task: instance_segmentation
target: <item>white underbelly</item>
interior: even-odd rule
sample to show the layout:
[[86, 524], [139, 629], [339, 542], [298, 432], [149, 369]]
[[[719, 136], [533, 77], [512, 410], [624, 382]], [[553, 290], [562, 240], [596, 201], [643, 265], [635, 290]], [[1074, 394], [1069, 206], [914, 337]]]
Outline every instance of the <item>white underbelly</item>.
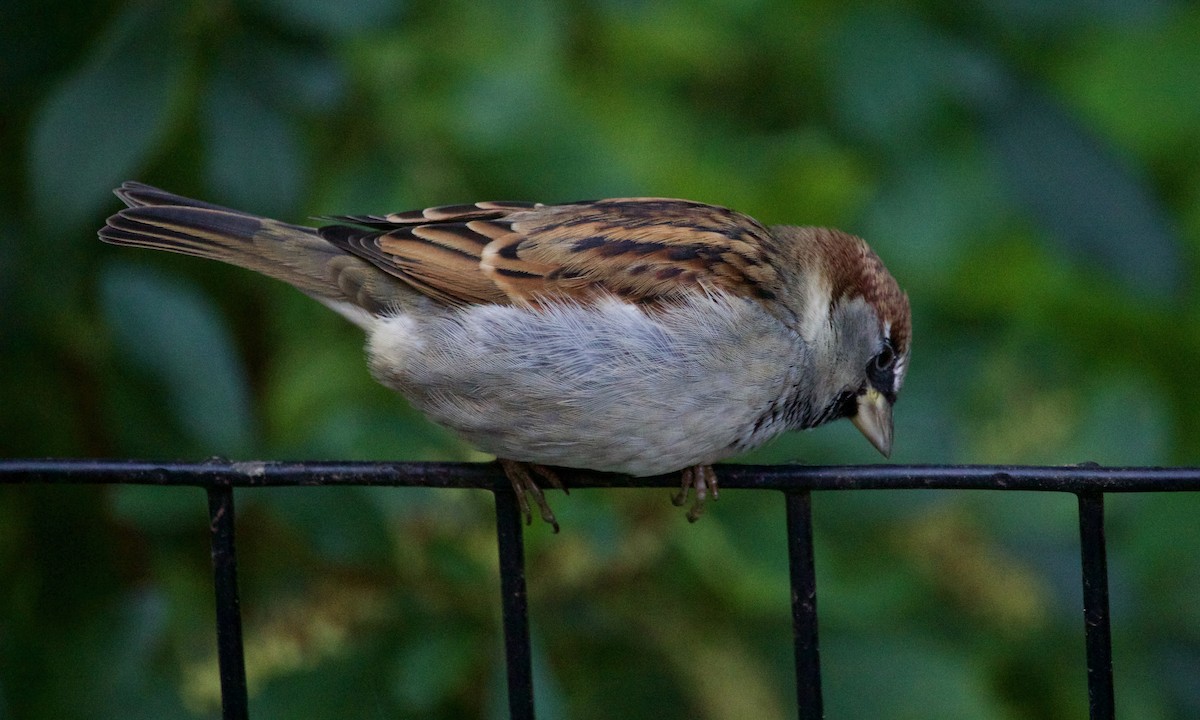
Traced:
[[472, 307], [439, 316], [400, 315], [380, 320], [372, 329], [368, 347], [373, 374], [384, 384], [400, 392], [432, 420], [455, 431], [480, 448], [505, 459], [642, 475], [665, 473], [693, 465], [710, 463], [777, 435], [783, 427], [764, 427], [760, 419], [796, 384], [803, 365], [801, 341], [752, 301], [719, 295], [653, 314], [613, 299], [585, 309], [571, 304], [538, 309], [503, 306]]

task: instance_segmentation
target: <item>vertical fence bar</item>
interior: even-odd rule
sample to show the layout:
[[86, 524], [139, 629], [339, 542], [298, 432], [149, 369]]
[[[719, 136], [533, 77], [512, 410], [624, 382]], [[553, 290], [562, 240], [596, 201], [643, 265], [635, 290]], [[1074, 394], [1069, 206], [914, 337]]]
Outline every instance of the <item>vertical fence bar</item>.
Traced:
[[1080, 492], [1078, 494], [1087, 668], [1090, 715], [1091, 720], [1112, 720], [1115, 716], [1115, 708], [1105, 533], [1104, 528], [1104, 497], [1102, 492]]
[[221, 686], [223, 720], [248, 720], [248, 704], [240, 606], [238, 593], [234, 530], [235, 517], [232, 485], [211, 485], [207, 489], [210, 520], [210, 536], [216, 607], [219, 673]]
[[785, 492], [793, 621], [798, 717], [802, 720], [818, 720], [823, 717], [818, 638], [815, 567], [813, 545], [811, 493], [807, 491]]
[[495, 502], [505, 648], [510, 716], [514, 720], [534, 720], [534, 707], [532, 670], [523, 541], [523, 527], [515, 493], [507, 490], [495, 490]]

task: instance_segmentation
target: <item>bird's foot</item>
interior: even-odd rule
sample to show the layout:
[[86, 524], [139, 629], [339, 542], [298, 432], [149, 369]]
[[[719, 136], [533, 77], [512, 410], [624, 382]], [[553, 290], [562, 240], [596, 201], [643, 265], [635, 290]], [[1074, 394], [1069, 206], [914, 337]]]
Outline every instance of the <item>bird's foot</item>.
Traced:
[[681, 506], [685, 503], [690, 492], [694, 490], [695, 498], [691, 507], [687, 513], [688, 522], [695, 522], [704, 511], [707, 499], [710, 493], [714, 501], [719, 500], [719, 488], [716, 474], [711, 465], [698, 465], [686, 468], [681, 473], [681, 490], [671, 498], [674, 505]]
[[557, 473], [548, 467], [536, 464], [510, 460], [498, 459], [501, 468], [512, 484], [523, 517], [527, 526], [532, 523], [532, 514], [529, 499], [530, 495], [538, 507], [541, 518], [553, 527], [553, 532], [558, 533], [560, 529], [559, 525], [545, 498], [544, 494], [534, 477], [535, 474], [554, 488], [567, 492]]

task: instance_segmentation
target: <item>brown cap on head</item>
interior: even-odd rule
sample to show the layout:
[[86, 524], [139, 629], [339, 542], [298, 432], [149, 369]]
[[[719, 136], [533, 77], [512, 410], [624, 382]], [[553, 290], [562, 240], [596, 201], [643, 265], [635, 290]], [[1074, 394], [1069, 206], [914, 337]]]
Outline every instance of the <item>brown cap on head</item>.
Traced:
[[863, 253], [860, 266], [859, 289], [865, 300], [876, 307], [882, 319], [890, 325], [890, 339], [896, 352], [903, 355], [908, 352], [911, 330], [911, 312], [908, 298], [888, 271], [880, 259], [865, 243], [860, 240]]
[[890, 326], [890, 339], [896, 352], [903, 355], [908, 351], [911, 331], [911, 313], [908, 299], [875, 252], [859, 237], [831, 228], [794, 228], [807, 234], [814, 251], [812, 260], [824, 265], [825, 272], [832, 284], [832, 300], [859, 296], [875, 307], [881, 319]]

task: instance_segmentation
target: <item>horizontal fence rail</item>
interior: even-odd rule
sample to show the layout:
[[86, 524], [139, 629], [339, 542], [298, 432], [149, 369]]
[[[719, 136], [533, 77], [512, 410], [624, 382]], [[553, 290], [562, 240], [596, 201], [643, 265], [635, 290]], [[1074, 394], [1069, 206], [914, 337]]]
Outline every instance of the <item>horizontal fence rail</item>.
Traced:
[[[199, 463], [72, 459], [62, 460], [0, 460], [0, 483], [127, 484], [256, 487], [318, 485], [322, 486], [355, 485], [509, 490], [510, 484], [497, 465], [484, 463], [426, 463], [230, 461], [218, 458]], [[1072, 492], [1171, 492], [1200, 490], [1200, 468], [1167, 468], [1107, 467], [1088, 463], [1066, 466], [945, 465], [864, 465], [858, 466], [718, 465], [721, 489], [813, 490], [942, 489], [1014, 490]], [[567, 471], [571, 488], [679, 488], [678, 474], [642, 478], [572, 469]]]
[[[494, 492], [510, 714], [514, 720], [534, 718], [533, 688], [521, 515], [509, 482], [496, 464], [307, 462], [233, 462], [216, 458], [200, 463], [87, 460], [0, 460], [0, 484], [128, 484], [203, 487], [208, 495], [223, 714], [224, 720], [245, 720], [248, 710], [234, 531], [234, 488], [353, 485], [483, 489]], [[1200, 491], [1200, 468], [1114, 468], [1085, 464], [1049, 467], [1015, 466], [876, 465], [835, 467], [726, 465], [718, 468], [722, 489], [775, 490], [785, 495], [792, 598], [798, 713], [801, 720], [823, 718], [817, 630], [817, 597], [812, 536], [812, 491], [909, 489], [1050, 491], [1078, 495], [1085, 640], [1090, 716], [1094, 720], [1115, 718], [1104, 515], [1105, 493]], [[678, 488], [678, 475], [643, 478], [570, 470], [566, 475], [570, 488]]]

